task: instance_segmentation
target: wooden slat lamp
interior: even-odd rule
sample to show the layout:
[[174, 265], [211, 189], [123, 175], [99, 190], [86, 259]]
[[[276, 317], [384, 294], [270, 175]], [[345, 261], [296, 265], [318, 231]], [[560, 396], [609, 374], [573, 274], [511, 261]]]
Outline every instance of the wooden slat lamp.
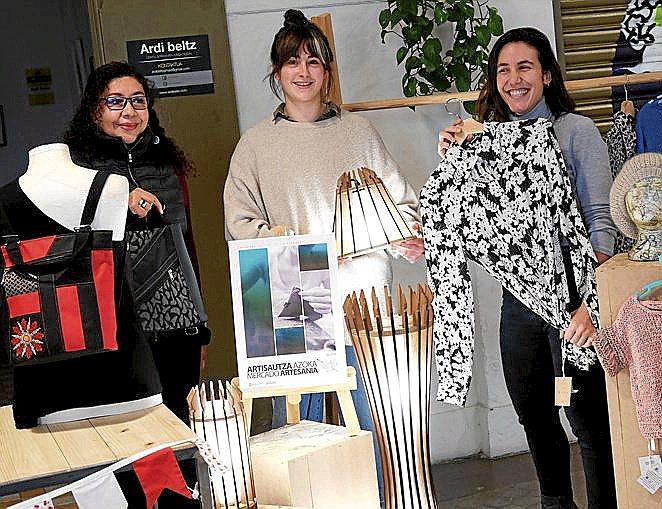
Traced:
[[338, 258], [349, 258], [385, 248], [391, 243], [416, 237], [416, 233], [411, 228], [398, 208], [396, 203], [380, 178], [369, 168], [360, 168], [342, 174], [337, 183], [334, 225]]
[[362, 290], [358, 297], [355, 293], [346, 298], [344, 305], [345, 318], [357, 355], [375, 425], [375, 433], [380, 451], [384, 482], [385, 508], [390, 509], [436, 509], [437, 505], [431, 474], [429, 428], [430, 385], [433, 341], [432, 335], [433, 325], [432, 294], [427, 286], [421, 285], [404, 293], [398, 284], [393, 302], [388, 287], [384, 288], [383, 299], [379, 299], [373, 287], [369, 301]]
[[210, 469], [211, 489], [211, 506], [215, 509], [257, 508], [256, 495], [250, 464], [248, 441], [248, 427], [245, 419], [240, 397], [230, 384], [219, 381], [210, 381], [192, 389], [188, 396], [191, 426], [194, 432], [210, 446], [212, 452], [222, 464]]

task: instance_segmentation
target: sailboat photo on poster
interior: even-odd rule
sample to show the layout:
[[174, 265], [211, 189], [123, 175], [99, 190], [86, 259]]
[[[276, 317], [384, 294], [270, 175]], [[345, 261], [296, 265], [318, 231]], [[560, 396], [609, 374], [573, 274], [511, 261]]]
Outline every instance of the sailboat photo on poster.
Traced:
[[242, 388], [254, 389], [267, 387], [290, 388], [336, 383], [346, 377], [344, 329], [338, 282], [338, 269], [333, 235], [298, 235], [228, 242], [229, 246], [233, 308], [239, 376]]

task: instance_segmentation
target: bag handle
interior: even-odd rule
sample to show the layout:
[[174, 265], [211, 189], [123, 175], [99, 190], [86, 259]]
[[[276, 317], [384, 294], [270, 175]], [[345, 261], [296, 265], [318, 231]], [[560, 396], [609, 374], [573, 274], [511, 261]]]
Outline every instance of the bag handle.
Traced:
[[96, 170], [97, 172], [92, 181], [83, 210], [80, 221], [81, 228], [82, 227], [91, 225], [97, 210], [102, 191], [105, 184], [110, 175], [110, 172]]

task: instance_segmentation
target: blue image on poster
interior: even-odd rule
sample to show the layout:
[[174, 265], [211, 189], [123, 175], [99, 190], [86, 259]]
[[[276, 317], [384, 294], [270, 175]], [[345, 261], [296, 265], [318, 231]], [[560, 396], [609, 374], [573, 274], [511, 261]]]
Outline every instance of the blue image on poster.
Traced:
[[244, 320], [244, 328], [246, 343], [246, 351], [247, 357], [259, 357], [275, 355], [276, 351], [274, 340], [274, 332], [271, 308], [272, 308], [269, 274], [268, 249], [261, 249], [244, 250], [239, 253], [239, 259]]

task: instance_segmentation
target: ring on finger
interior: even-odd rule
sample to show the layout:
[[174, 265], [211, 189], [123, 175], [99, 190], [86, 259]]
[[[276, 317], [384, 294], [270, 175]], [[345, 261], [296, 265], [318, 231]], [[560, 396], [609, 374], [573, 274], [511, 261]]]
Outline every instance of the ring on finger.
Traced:
[[148, 201], [143, 198], [141, 198], [138, 203], [139, 207], [143, 208], [141, 209], [145, 209], [148, 207], [149, 203]]

